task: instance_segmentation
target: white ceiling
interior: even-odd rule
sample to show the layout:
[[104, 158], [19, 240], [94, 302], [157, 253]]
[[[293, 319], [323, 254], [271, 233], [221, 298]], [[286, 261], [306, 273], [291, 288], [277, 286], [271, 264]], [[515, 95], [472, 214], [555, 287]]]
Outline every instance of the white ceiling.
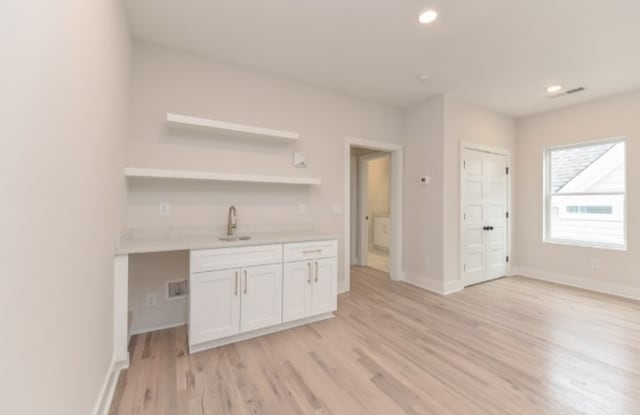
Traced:
[[[640, 87], [640, 0], [252, 0], [126, 0], [132, 30], [136, 37], [210, 56], [218, 60], [242, 65], [375, 101], [401, 107], [412, 105], [440, 93], [446, 93], [506, 114], [518, 116], [555, 108]], [[550, 99], [545, 92], [546, 87], [557, 82], [568, 88], [583, 86], [588, 90], [577, 95]], [[441, 17], [434, 23], [425, 27], [416, 22], [419, 12], [427, 8], [437, 8]], [[432, 79], [425, 84], [417, 80], [417, 73], [432, 73]]]

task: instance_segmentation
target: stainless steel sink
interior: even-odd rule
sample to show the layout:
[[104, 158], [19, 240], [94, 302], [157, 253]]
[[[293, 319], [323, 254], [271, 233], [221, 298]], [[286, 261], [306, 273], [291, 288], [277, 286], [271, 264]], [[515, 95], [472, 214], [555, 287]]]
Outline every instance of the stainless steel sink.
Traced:
[[252, 238], [250, 236], [242, 235], [232, 235], [230, 236], [223, 236], [218, 238], [219, 240], [224, 241], [231, 242], [235, 241], [239, 241], [248, 240]]

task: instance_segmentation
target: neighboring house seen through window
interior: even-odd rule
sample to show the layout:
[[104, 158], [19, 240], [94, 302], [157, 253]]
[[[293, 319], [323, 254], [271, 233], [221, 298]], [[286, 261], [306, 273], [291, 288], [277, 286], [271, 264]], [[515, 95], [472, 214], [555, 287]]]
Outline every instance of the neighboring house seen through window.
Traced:
[[625, 139], [615, 139], [547, 149], [545, 156], [546, 173], [545, 178], [545, 241], [578, 245], [618, 249], [626, 249], [626, 192]]

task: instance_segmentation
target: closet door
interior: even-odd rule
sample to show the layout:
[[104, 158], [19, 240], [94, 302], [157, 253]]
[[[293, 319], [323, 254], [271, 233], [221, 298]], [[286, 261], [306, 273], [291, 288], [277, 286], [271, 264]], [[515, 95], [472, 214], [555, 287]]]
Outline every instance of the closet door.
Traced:
[[508, 221], [507, 217], [508, 195], [508, 185], [507, 156], [469, 149], [465, 149], [463, 153], [462, 168], [462, 209], [463, 209], [461, 242], [462, 246], [463, 268], [462, 272], [464, 286], [471, 285], [506, 275], [508, 267]]

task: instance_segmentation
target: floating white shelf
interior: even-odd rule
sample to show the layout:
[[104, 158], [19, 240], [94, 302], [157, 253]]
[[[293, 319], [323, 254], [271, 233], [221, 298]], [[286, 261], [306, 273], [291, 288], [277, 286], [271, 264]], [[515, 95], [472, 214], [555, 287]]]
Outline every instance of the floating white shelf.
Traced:
[[299, 133], [245, 125], [183, 115], [167, 113], [167, 123], [171, 126], [176, 126], [202, 128], [229, 134], [230, 132], [234, 135], [249, 138], [259, 137], [281, 141], [295, 141], [300, 139]]
[[303, 185], [320, 185], [322, 180], [314, 178], [306, 178], [273, 176], [257, 175], [235, 174], [215, 172], [191, 171], [141, 168], [127, 167], [124, 170], [125, 177], [149, 178], [168, 179], [179, 179], [213, 181], [241, 182], [254, 183], [267, 183], [280, 184]]

